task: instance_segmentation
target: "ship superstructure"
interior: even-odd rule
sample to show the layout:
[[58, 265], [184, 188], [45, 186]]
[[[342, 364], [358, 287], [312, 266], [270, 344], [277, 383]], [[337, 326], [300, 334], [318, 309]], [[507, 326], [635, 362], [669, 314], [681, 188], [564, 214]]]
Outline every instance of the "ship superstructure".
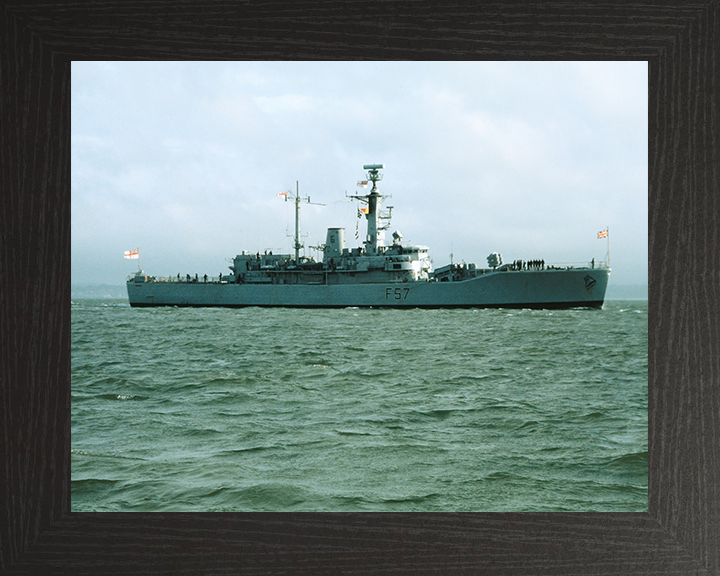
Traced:
[[300, 255], [299, 213], [301, 196], [284, 193], [285, 198], [294, 200], [296, 213], [294, 254], [251, 253], [244, 251], [233, 259], [229, 274], [213, 278], [193, 276], [162, 278], [146, 275], [141, 271], [128, 278], [128, 294], [131, 306], [223, 306], [346, 307], [350, 306], [439, 308], [444, 307], [520, 307], [537, 308], [602, 307], [610, 270], [605, 266], [560, 267], [547, 265], [542, 261], [503, 263], [498, 252], [488, 255], [488, 268], [478, 268], [475, 264], [453, 263], [433, 271], [428, 247], [403, 243], [400, 231], [392, 232], [392, 244], [385, 246], [385, 234], [392, 216], [392, 206], [385, 209], [377, 185], [382, 178], [383, 164], [364, 165], [367, 178], [361, 185], [373, 184], [368, 193], [349, 197], [362, 202], [359, 214], [364, 214], [368, 231], [360, 247], [347, 247], [344, 228], [328, 228], [321, 262]]

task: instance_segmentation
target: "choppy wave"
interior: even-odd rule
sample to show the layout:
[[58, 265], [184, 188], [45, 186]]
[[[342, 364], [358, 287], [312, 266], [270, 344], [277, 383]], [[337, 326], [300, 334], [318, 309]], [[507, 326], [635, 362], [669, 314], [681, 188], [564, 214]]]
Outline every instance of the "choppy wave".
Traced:
[[121, 301], [72, 300], [72, 510], [137, 510], [526, 511], [647, 511], [647, 301], [608, 302], [603, 310], [427, 310], [135, 309]]

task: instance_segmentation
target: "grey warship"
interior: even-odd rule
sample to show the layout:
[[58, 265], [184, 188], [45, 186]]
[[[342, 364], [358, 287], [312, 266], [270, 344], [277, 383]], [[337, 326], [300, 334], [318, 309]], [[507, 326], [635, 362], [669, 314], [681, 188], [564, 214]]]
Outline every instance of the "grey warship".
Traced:
[[127, 278], [129, 304], [134, 307], [171, 306], [188, 307], [283, 307], [316, 308], [363, 307], [378, 308], [533, 308], [537, 309], [602, 308], [610, 273], [608, 264], [581, 266], [551, 266], [540, 260], [503, 263], [501, 255], [493, 251], [487, 258], [488, 267], [481, 268], [472, 263], [452, 263], [434, 270], [426, 246], [405, 244], [399, 231], [394, 231], [391, 245], [385, 245], [385, 235], [392, 213], [392, 206], [384, 210], [377, 184], [382, 178], [383, 164], [364, 165], [367, 179], [358, 185], [373, 184], [368, 194], [349, 196], [364, 203], [358, 214], [367, 221], [367, 233], [361, 247], [346, 247], [345, 228], [328, 228], [321, 261], [300, 255], [299, 210], [300, 200], [299, 191], [293, 196], [286, 193], [284, 198], [296, 201], [295, 254], [253, 254], [243, 251], [233, 259], [229, 274], [216, 277], [159, 277], [148, 275], [141, 270]]

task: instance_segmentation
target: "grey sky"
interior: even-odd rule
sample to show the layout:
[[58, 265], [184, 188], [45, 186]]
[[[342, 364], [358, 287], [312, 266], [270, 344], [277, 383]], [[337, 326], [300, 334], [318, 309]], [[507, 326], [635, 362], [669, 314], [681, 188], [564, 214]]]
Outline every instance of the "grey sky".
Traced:
[[501, 252], [505, 261], [542, 258], [548, 263], [601, 261], [605, 256], [607, 241], [597, 239], [597, 232], [610, 226], [611, 284], [647, 284], [648, 174], [647, 64], [643, 62], [284, 63], [174, 63], [74, 62], [72, 66], [72, 283], [77, 284], [122, 284], [138, 263], [123, 258], [123, 251], [139, 247], [141, 268], [152, 275], [228, 273], [227, 260], [242, 250], [292, 253], [293, 207], [276, 194], [300, 186], [300, 194], [326, 206], [302, 206], [302, 228], [306, 247], [323, 243], [327, 227], [345, 227], [348, 244], [354, 246], [357, 203], [346, 200], [364, 176], [363, 163], [385, 163], [380, 190], [395, 209], [389, 233], [398, 228], [407, 242], [429, 246], [435, 267], [462, 260], [484, 266], [489, 252]]

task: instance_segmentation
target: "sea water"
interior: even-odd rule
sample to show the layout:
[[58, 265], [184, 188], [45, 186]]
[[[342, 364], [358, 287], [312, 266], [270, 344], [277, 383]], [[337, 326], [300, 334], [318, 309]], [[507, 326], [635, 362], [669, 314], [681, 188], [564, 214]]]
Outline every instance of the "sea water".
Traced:
[[648, 301], [607, 301], [602, 310], [420, 310], [243, 308], [131, 308], [125, 298], [72, 301], [72, 511], [646, 511], [648, 506]]

